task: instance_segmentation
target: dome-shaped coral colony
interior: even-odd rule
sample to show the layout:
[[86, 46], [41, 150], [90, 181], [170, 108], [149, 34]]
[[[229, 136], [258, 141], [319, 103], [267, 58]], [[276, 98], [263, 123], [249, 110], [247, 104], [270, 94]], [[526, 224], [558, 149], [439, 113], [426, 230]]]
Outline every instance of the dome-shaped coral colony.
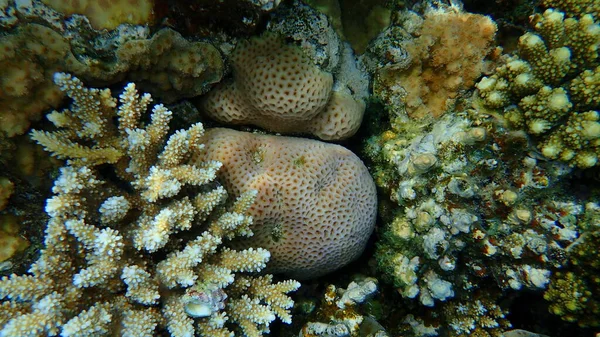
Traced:
[[375, 186], [365, 166], [352, 152], [340, 146], [306, 139], [251, 134], [225, 129], [213, 129], [207, 132], [199, 162], [215, 160], [224, 164], [219, 173], [228, 191], [236, 195], [241, 195], [251, 190], [258, 190], [255, 204], [248, 210], [254, 221], [252, 238], [238, 242], [237, 246], [256, 246], [268, 249], [272, 255], [268, 270], [274, 272], [283, 272], [295, 278], [304, 279], [322, 275], [345, 265], [360, 255], [374, 227], [377, 201]]

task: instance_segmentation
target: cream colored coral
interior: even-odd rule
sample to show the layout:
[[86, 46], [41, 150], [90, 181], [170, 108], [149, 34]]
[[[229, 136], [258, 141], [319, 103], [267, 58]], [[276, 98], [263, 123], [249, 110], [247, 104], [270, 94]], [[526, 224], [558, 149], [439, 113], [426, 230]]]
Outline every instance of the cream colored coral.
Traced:
[[224, 163], [218, 175], [235, 196], [250, 190], [257, 190], [256, 203], [249, 209], [254, 221], [254, 236], [240, 244], [263, 247], [271, 252], [271, 261], [267, 269], [276, 272], [284, 272], [297, 278], [315, 277], [332, 271], [348, 263], [360, 255], [374, 227], [377, 200], [374, 182], [360, 159], [343, 147], [311, 140], [276, 136], [259, 135], [224, 129], [212, 129], [207, 132], [203, 140], [205, 147], [197, 158], [201, 161], [216, 160]]
[[[40, 257], [30, 268], [27, 275], [5, 277], [0, 280], [0, 298], [5, 300], [0, 307], [0, 335], [13, 336], [43, 335], [86, 336], [122, 334], [128, 336], [152, 336], [159, 325], [176, 337], [194, 335], [197, 326], [198, 331], [216, 329], [223, 335], [232, 334], [238, 326], [250, 335], [254, 331], [264, 332], [277, 316], [289, 323], [291, 301], [286, 293], [300, 287], [296, 281], [287, 281], [268, 285], [253, 293], [245, 289], [254, 277], [262, 282], [263, 278], [243, 274], [262, 270], [271, 255], [263, 248], [237, 251], [221, 247], [224, 241], [239, 235], [251, 235], [252, 218], [246, 214], [256, 195], [255, 190], [240, 194], [231, 206], [209, 214], [225, 200], [226, 190], [214, 186], [215, 171], [222, 165], [215, 161], [188, 163], [191, 152], [199, 150], [204, 131], [200, 123], [168, 136], [171, 112], [161, 105], [155, 106], [146, 126], [140, 120], [152, 98], [138, 95], [134, 85], [128, 85], [117, 103], [108, 90], [86, 89], [78, 79], [65, 74], [56, 74], [55, 81], [76, 102], [71, 109], [52, 113], [50, 119], [60, 130], [48, 132], [31, 132], [35, 139], [47, 148], [58, 151], [61, 157], [69, 160], [69, 164], [61, 169], [52, 191], [55, 195], [46, 202], [46, 211], [50, 217]], [[185, 306], [188, 295], [184, 288], [204, 299], [200, 290], [209, 283], [217, 294], [226, 294], [231, 303], [250, 301], [263, 315], [239, 306], [213, 306], [206, 316], [190, 316]], [[96, 166], [112, 164], [119, 179], [103, 178]], [[171, 234], [190, 230], [193, 224], [196, 230], [175, 240]], [[216, 270], [212, 273], [203, 273], [203, 268]], [[119, 121], [118, 127], [112, 120], [116, 117]], [[157, 175], [168, 179], [154, 179]]]
[[[301, 337], [312, 337], [323, 336], [327, 337], [340, 336], [357, 336], [362, 335], [361, 331], [371, 331], [367, 336], [388, 337], [389, 335], [382, 328], [378, 328], [379, 324], [375, 322], [371, 317], [372, 322], [361, 327], [361, 325], [365, 319], [358, 305], [362, 304], [377, 291], [377, 280], [372, 278], [365, 278], [357, 277], [355, 281], [350, 282], [346, 289], [338, 288], [332, 284], [327, 287], [316, 316], [317, 322], [312, 321], [305, 324], [302, 328], [299, 335]], [[369, 324], [371, 328], [366, 328]]]
[[546, 7], [556, 8], [560, 10], [565, 12], [570, 17], [579, 17], [587, 14], [593, 16], [596, 20], [600, 18], [600, 4], [595, 0], [542, 0], [540, 4]]
[[559, 159], [566, 162], [571, 162], [581, 168], [588, 168], [596, 165], [600, 154], [600, 114], [596, 111], [590, 111], [583, 113], [572, 113], [567, 120], [565, 124], [558, 127], [538, 146], [543, 155], [551, 159]]
[[256, 125], [271, 131], [289, 133], [311, 133], [322, 139], [341, 139], [349, 137], [355, 133], [360, 125], [365, 107], [363, 102], [352, 97], [349, 92], [333, 91], [333, 75], [316, 67], [299, 47], [285, 44], [282, 38], [271, 34], [255, 38], [240, 42], [231, 56], [234, 79], [233, 83], [220, 85], [204, 98], [202, 105], [207, 114], [213, 118], [226, 123]]

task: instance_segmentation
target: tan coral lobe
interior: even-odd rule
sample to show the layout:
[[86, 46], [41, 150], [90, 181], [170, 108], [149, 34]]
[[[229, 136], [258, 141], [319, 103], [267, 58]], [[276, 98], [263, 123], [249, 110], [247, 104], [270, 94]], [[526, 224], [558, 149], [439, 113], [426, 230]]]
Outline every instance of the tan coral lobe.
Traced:
[[366, 168], [359, 158], [350, 151], [340, 146], [307, 139], [253, 134], [225, 129], [212, 129], [206, 133], [202, 141], [205, 145], [200, 160], [217, 160], [224, 164], [218, 174], [226, 185], [227, 190], [237, 195], [253, 189], [258, 191], [255, 204], [249, 210], [254, 220], [253, 237], [239, 242], [240, 246], [259, 246], [267, 249], [272, 253], [268, 267], [270, 272], [281, 272], [303, 279], [320, 276], [345, 265], [361, 254], [374, 227], [377, 201], [375, 185]]
[[310, 133], [324, 140], [336, 140], [348, 138], [356, 133], [362, 121], [365, 105], [362, 101], [354, 98], [350, 93], [343, 90], [335, 91], [333, 77], [331, 73], [319, 69], [299, 47], [285, 44], [282, 38], [272, 34], [268, 34], [263, 37], [257, 37], [239, 43], [231, 56], [234, 82], [219, 85], [202, 100], [202, 108], [210, 117], [224, 123], [255, 125], [274, 132], [291, 133]]

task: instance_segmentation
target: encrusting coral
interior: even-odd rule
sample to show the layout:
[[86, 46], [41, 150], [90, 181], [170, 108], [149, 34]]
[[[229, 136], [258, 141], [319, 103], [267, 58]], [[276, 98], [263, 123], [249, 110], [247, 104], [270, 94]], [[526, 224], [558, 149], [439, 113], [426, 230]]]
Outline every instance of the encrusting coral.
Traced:
[[66, 15], [77, 14], [85, 15], [95, 29], [114, 29], [119, 25], [124, 23], [137, 24], [149, 24], [154, 18], [154, 0], [85, 0], [73, 1], [51, 0], [41, 0], [46, 4], [53, 9]]
[[[127, 26], [115, 31], [95, 31], [84, 21], [72, 18], [67, 25], [61, 21], [54, 25], [44, 21], [44, 16], [31, 14], [29, 18], [0, 36], [0, 132], [10, 137], [24, 133], [29, 126], [30, 121], [38, 120], [45, 109], [58, 107], [64, 95], [52, 81], [53, 74], [58, 71], [72, 73], [88, 82], [98, 85], [113, 84], [126, 78], [137, 82], [140, 87], [168, 102], [205, 93], [210, 85], [220, 80], [223, 72], [223, 63], [219, 52], [211, 44], [203, 42], [190, 42], [173, 30], [166, 28], [159, 30], [151, 37], [147, 28]], [[25, 11], [32, 10], [23, 4], [13, 4], [9, 11], [16, 20], [22, 19]]]
[[331, 73], [319, 69], [298, 46], [286, 44], [283, 38], [272, 32], [262, 37], [255, 37], [239, 43], [231, 56], [234, 79], [233, 83], [223, 84], [213, 90], [204, 98], [202, 105], [207, 114], [218, 121], [235, 124], [253, 124], [271, 131], [287, 133], [311, 133], [324, 140], [337, 140], [350, 137], [357, 131], [362, 121], [365, 105], [362, 99], [353, 97], [351, 92], [341, 86], [334, 87], [334, 79]]
[[206, 145], [199, 153], [200, 162], [216, 160], [224, 164], [218, 174], [230, 193], [235, 196], [242, 195], [251, 190], [258, 190], [255, 202], [247, 212], [254, 219], [253, 238], [236, 240], [235, 244], [241, 247], [250, 246], [267, 248], [271, 253], [271, 259], [267, 271], [283, 272], [292, 277], [302, 279], [316, 277], [340, 268], [359, 256], [365, 247], [375, 225], [377, 206], [377, 195], [374, 182], [361, 160], [350, 151], [340, 146], [307, 139], [256, 134], [218, 128], [207, 131], [202, 141]]
[[565, 193], [560, 177], [570, 171], [563, 164], [539, 160], [527, 155], [527, 143], [524, 135], [511, 133], [491, 117], [473, 109], [460, 114], [444, 116], [432, 123], [411, 120], [392, 119], [390, 128], [369, 139], [367, 143], [367, 154], [374, 159], [374, 176], [378, 185], [389, 198], [380, 205], [382, 219], [387, 224], [382, 230], [375, 255], [384, 280], [391, 281], [402, 297], [420, 302], [424, 306], [439, 308], [440, 302], [460, 300], [470, 297], [480, 287], [518, 290], [527, 289], [540, 291], [548, 287], [552, 271], [565, 265], [572, 245], [583, 231], [590, 211], [583, 207], [586, 201]]
[[[224, 247], [222, 243], [237, 236], [251, 236], [252, 218], [246, 214], [256, 196], [256, 191], [245, 192], [226, 208], [220, 207], [227, 195], [225, 189], [214, 183], [216, 172], [223, 165], [215, 161], [187, 163], [191, 153], [203, 147], [200, 141], [204, 131], [200, 122], [168, 136], [171, 112], [162, 105], [154, 105], [148, 125], [140, 122], [152, 99], [148, 94], [139, 96], [133, 84], [127, 85], [118, 102], [111, 95], [110, 90], [88, 89], [78, 79], [59, 72], [54, 77], [55, 83], [73, 99], [72, 108], [53, 112], [47, 118], [60, 129], [50, 132], [32, 131], [32, 138], [58, 157], [68, 159], [53, 187], [54, 196], [47, 200], [46, 211], [49, 217], [43, 249], [38, 260], [32, 264], [27, 275], [4, 277], [0, 282], [0, 297], [6, 299], [0, 305], [0, 336], [52, 335], [83, 336], [121, 334], [129, 336], [148, 336], [166, 329], [173, 336], [191, 336], [197, 333], [207, 336], [262, 336], [276, 317], [289, 324], [292, 300], [285, 294], [298, 288], [300, 283], [291, 280], [273, 283], [271, 275], [257, 276], [251, 273], [263, 270], [271, 254], [263, 248], [236, 250]], [[114, 174], [102, 175], [111, 167]]]
[[600, 152], [600, 61], [598, 49], [600, 48], [600, 26], [597, 21], [597, 8], [595, 13], [584, 14], [578, 10], [593, 5], [586, 0], [580, 1], [545, 1], [546, 6], [562, 3], [559, 8], [566, 10], [566, 13], [550, 7], [542, 14], [536, 14], [533, 18], [535, 32], [528, 32], [519, 38], [517, 55], [508, 57], [502, 65], [498, 67], [493, 75], [484, 78], [477, 84], [478, 95], [486, 107], [492, 109], [503, 109], [505, 119], [514, 127], [525, 130], [538, 140], [538, 147], [542, 154], [550, 159], [557, 159], [581, 168], [587, 168], [597, 165]]
[[418, 119], [428, 116], [439, 117], [454, 107], [459, 93], [471, 87], [487, 67], [486, 57], [494, 53], [493, 43], [497, 29], [496, 25], [489, 17], [477, 14], [463, 12], [456, 6], [451, 7], [429, 8], [422, 17], [412, 11], [404, 11], [399, 15], [399, 19], [372, 43], [369, 49], [381, 59], [377, 68], [373, 88], [375, 96], [381, 99], [393, 110], [403, 109], [410, 117]]
[[[439, 335], [453, 337], [465, 336], [488, 337], [506, 337], [506, 330], [512, 325], [506, 318], [508, 311], [498, 304], [499, 291], [479, 290], [464, 300], [455, 299], [442, 303], [434, 310], [428, 310], [423, 318], [413, 314], [408, 315], [399, 323], [399, 329], [402, 336], [435, 336]], [[542, 337], [542, 335], [532, 335], [531, 337]]]

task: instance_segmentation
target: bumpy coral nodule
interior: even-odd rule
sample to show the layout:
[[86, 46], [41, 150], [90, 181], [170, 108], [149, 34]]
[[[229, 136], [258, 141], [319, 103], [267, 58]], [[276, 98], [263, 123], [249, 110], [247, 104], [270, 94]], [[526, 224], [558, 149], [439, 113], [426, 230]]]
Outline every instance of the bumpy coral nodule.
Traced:
[[439, 117], [453, 108], [461, 91], [470, 88], [486, 68], [486, 57], [493, 52], [492, 44], [497, 29], [496, 25], [489, 17], [477, 14], [463, 12], [454, 7], [435, 9], [428, 9], [422, 18], [415, 13], [407, 11], [400, 15], [403, 21], [401, 26], [391, 27], [370, 46], [372, 50], [384, 54], [383, 59], [390, 62], [378, 69], [373, 93], [381, 98], [392, 110], [400, 110], [403, 106], [409, 116], [416, 119], [428, 116]]
[[[269, 251], [261, 248], [234, 250], [222, 246], [224, 242], [236, 236], [250, 236], [252, 219], [247, 213], [256, 196], [256, 191], [247, 191], [227, 207], [220, 207], [228, 193], [213, 182], [221, 163], [214, 161], [187, 163], [191, 153], [200, 149], [204, 130], [200, 123], [168, 135], [171, 112], [161, 105], [154, 106], [149, 123], [145, 125], [140, 121], [151, 100], [150, 95], [139, 96], [133, 84], [128, 85], [117, 103], [109, 90], [88, 89], [77, 79], [60, 72], [54, 76], [56, 84], [74, 100], [71, 109], [51, 113], [48, 117], [60, 130], [50, 132], [32, 131], [32, 137], [55, 155], [68, 160], [68, 164], [62, 168], [53, 188], [54, 196], [47, 201], [46, 211], [50, 217], [46, 231], [45, 247], [27, 275], [4, 277], [0, 282], [0, 297], [5, 299], [0, 305], [0, 336], [51, 335], [72, 336], [121, 333], [128, 336], [148, 336], [165, 329], [173, 336], [191, 336], [196, 333], [213, 336], [232, 336], [237, 332], [249, 337], [261, 336], [276, 317], [288, 323], [292, 320], [288, 310], [294, 304], [286, 294], [298, 288], [300, 283], [291, 280], [273, 283], [271, 275], [257, 276], [249, 274], [263, 269], [270, 257]], [[96, 167], [101, 164], [109, 164], [120, 180], [104, 176]], [[112, 122], [116, 115], [118, 126]]]

